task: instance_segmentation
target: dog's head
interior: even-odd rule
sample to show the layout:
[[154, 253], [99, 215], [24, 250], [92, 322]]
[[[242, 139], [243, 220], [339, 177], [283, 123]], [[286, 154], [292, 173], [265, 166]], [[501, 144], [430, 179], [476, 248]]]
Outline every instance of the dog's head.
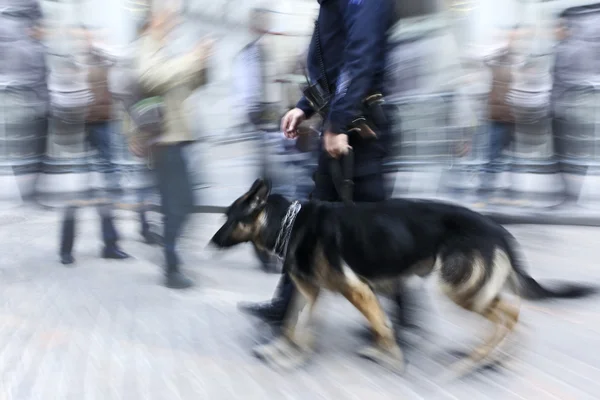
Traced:
[[271, 186], [269, 182], [258, 178], [253, 184], [250, 190], [233, 202], [226, 211], [226, 221], [211, 239], [211, 243], [220, 248], [232, 247], [238, 244], [255, 240], [258, 236], [262, 228], [266, 223], [266, 211], [267, 201], [271, 191]]

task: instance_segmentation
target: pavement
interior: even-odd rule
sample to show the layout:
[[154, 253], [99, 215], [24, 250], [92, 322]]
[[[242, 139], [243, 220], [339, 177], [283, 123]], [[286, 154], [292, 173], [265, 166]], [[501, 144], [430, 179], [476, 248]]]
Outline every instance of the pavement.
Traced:
[[[262, 273], [248, 245], [217, 255], [204, 251], [204, 245], [218, 226], [221, 216], [196, 214], [187, 227], [181, 246], [186, 269], [198, 284], [193, 289], [179, 293], [160, 286], [161, 249], [147, 246], [139, 241], [139, 225], [132, 213], [120, 212], [118, 222], [122, 247], [134, 257], [125, 261], [100, 260], [99, 221], [93, 210], [82, 210], [75, 247], [76, 266], [63, 267], [57, 257], [59, 213], [26, 206], [0, 212], [0, 400], [174, 399], [484, 399], [600, 399], [600, 316], [595, 299], [542, 303], [523, 302], [519, 330], [513, 337], [507, 363], [450, 384], [440, 384], [437, 378], [453, 358], [454, 350], [468, 350], [488, 326], [478, 318], [456, 308], [436, 292], [434, 282], [415, 280], [414, 287], [428, 289], [419, 294], [419, 322], [425, 332], [409, 336], [405, 351], [409, 365], [404, 376], [395, 375], [355, 355], [355, 350], [367, 341], [363, 317], [340, 297], [328, 294], [320, 301], [318, 320], [318, 350], [308, 366], [293, 372], [274, 371], [252, 356], [251, 347], [268, 336], [268, 329], [236, 311], [237, 301], [264, 300], [272, 295], [278, 276]], [[509, 226], [523, 246], [532, 275], [541, 280], [564, 280], [600, 283], [600, 271], [596, 259], [600, 231], [594, 227]]]

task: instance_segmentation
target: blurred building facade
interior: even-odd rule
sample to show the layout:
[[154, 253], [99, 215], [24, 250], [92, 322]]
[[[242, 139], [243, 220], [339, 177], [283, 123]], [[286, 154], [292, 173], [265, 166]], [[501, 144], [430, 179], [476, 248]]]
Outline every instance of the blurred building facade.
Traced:
[[[400, 184], [415, 194], [442, 183], [450, 190], [467, 193], [479, 184], [472, 178], [486, 161], [483, 149], [487, 120], [487, 99], [491, 85], [491, 73], [485, 62], [507, 39], [498, 33], [518, 27], [525, 32], [516, 42], [520, 56], [514, 60], [514, 82], [509, 96], [517, 122], [512, 144], [506, 150], [512, 161], [509, 177], [501, 181], [500, 186], [518, 193], [560, 196], [566, 191], [574, 195], [581, 193], [582, 172], [589, 181], [600, 153], [596, 151], [596, 77], [599, 63], [594, 62], [595, 31], [577, 26], [594, 26], [595, 7], [567, 12], [561, 18], [570, 24], [572, 34], [568, 40], [557, 41], [555, 33], [557, 22], [565, 10], [594, 2], [577, 0], [506, 0], [500, 9], [495, 0], [435, 0], [424, 2], [424, 9], [404, 19], [391, 36], [393, 49], [390, 61], [392, 95], [388, 102], [397, 109], [399, 140], [396, 145], [393, 167], [410, 172], [410, 181]], [[231, 84], [233, 59], [242, 47], [252, 39], [247, 28], [250, 9], [258, 7], [270, 10], [274, 24], [267, 39], [267, 101], [285, 107], [296, 83], [283, 87], [280, 81], [308, 44], [318, 6], [316, 0], [180, 0], [186, 19], [172, 45], [175, 50], [189, 48], [205, 33], [218, 38], [208, 84], [188, 100], [194, 116], [190, 122], [199, 138], [219, 140], [236, 136], [243, 117], [237, 110]], [[31, 138], [49, 134], [42, 158], [38, 146], [21, 141], [22, 147], [32, 154], [30, 164], [41, 167], [47, 175], [70, 174], [85, 182], [89, 173], [84, 167], [87, 150], [83, 145], [83, 116], [90, 95], [83, 78], [85, 67], [78, 58], [80, 43], [66, 33], [69, 28], [81, 26], [100, 28], [115, 63], [113, 78], [114, 92], [118, 92], [119, 68], [127, 68], [131, 44], [136, 35], [136, 26], [144, 12], [145, 0], [65, 0], [40, 2], [46, 24], [66, 32], [44, 42], [46, 52], [48, 100], [31, 101], [28, 112], [41, 114], [45, 106], [61, 118], [49, 118], [46, 129], [40, 117]], [[2, 13], [3, 47], [20, 22], [5, 11], [30, 3], [24, 0], [2, 1], [10, 4]], [[23, 153], [7, 156], [11, 137], [15, 135], [5, 128], [0, 152], [4, 165], [16, 165], [28, 157]], [[11, 127], [5, 116], [19, 114], [10, 112], [12, 91], [4, 90], [3, 126]], [[138, 161], [131, 159], [121, 142], [121, 163], [134, 168]], [[57, 187], [54, 180], [48, 178], [39, 185], [42, 191]], [[2, 71], [3, 88], [13, 81]], [[591, 43], [587, 57], [582, 56], [586, 43]], [[440, 166], [453, 173], [448, 176], [438, 170]], [[575, 79], [570, 71], [584, 70]], [[591, 22], [583, 23], [582, 13]], [[580, 54], [579, 67], [573, 64]], [[35, 68], [20, 68], [34, 73]], [[33, 85], [42, 94], [47, 92]]]

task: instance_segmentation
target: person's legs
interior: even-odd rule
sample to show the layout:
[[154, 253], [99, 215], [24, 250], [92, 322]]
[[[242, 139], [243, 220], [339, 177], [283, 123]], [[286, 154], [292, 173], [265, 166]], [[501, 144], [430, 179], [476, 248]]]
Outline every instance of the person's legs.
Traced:
[[382, 174], [367, 175], [369, 176], [357, 177], [354, 180], [354, 202], [377, 202], [384, 201], [386, 197], [385, 185], [384, 178]]
[[101, 229], [104, 246], [102, 253], [102, 258], [119, 260], [129, 258], [129, 255], [121, 250], [118, 246], [119, 237], [114, 224], [114, 218], [112, 214], [112, 206], [108, 204], [106, 205], [102, 205], [97, 208], [101, 219]]
[[61, 263], [65, 265], [69, 265], [74, 263], [74, 259], [72, 253], [75, 237], [76, 208], [77, 207], [69, 207], [65, 210], [61, 230], [61, 240], [59, 254]]
[[[113, 156], [111, 134], [111, 121], [105, 121], [103, 122], [91, 123], [86, 125], [89, 143], [98, 151], [99, 165], [99, 172], [103, 175], [107, 191], [115, 193], [119, 187], [118, 177], [116, 172], [117, 168], [113, 162]], [[104, 247], [101, 257], [109, 259], [125, 259], [130, 256], [118, 248], [117, 244], [118, 240], [118, 235], [114, 223], [114, 218], [112, 214], [112, 207], [108, 204], [97, 207], [101, 220], [101, 231]]]
[[137, 211], [139, 216], [141, 228], [140, 233], [146, 244], [153, 245], [162, 245], [164, 241], [162, 237], [158, 232], [156, 227], [147, 220], [148, 213], [151, 209], [150, 204], [150, 200], [156, 188], [156, 181], [154, 171], [147, 169], [144, 174], [142, 179], [146, 180], [155, 184], [142, 188], [137, 191], [137, 200], [139, 204], [139, 207]]
[[119, 188], [119, 184], [116, 166], [113, 161], [113, 153], [111, 136], [112, 134], [110, 121], [105, 122], [92, 123], [90, 124], [86, 125], [89, 143], [98, 151], [99, 167], [99, 172], [103, 174], [105, 183], [109, 191], [115, 191]]
[[487, 175], [483, 180], [482, 189], [490, 189], [494, 188], [497, 175], [502, 171], [502, 165], [501, 160], [502, 152], [509, 136], [510, 136], [511, 124], [497, 121], [491, 121], [489, 128], [487, 146], [487, 162], [482, 171]]
[[188, 172], [181, 145], [160, 146], [156, 153], [156, 167], [159, 191], [161, 196], [161, 206], [163, 214], [164, 228], [164, 240], [166, 287], [181, 289], [192, 286], [192, 281], [180, 272], [180, 261], [176, 251], [176, 242], [181, 232], [183, 226], [193, 206], [193, 195], [189, 179]]
[[275, 325], [280, 325], [283, 321], [288, 308], [295, 292], [295, 288], [291, 279], [288, 274], [284, 271], [279, 281], [272, 299], [262, 302], [240, 302], [237, 307], [244, 313], [255, 316]]

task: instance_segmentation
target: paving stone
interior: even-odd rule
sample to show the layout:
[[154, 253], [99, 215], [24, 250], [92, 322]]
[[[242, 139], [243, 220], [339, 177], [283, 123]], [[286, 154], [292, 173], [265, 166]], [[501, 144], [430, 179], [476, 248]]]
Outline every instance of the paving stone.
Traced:
[[[307, 367], [286, 373], [269, 369], [250, 354], [250, 348], [257, 343], [265, 328], [241, 315], [236, 308], [237, 301], [266, 299], [272, 294], [279, 276], [262, 273], [249, 245], [214, 257], [203, 249], [221, 219], [216, 215], [196, 215], [188, 224], [181, 247], [186, 269], [198, 284], [187, 292], [174, 292], [160, 286], [162, 254], [159, 248], [146, 246], [138, 240], [138, 223], [133, 214], [120, 211], [118, 224], [123, 246], [134, 258], [122, 262], [99, 259], [99, 220], [93, 209], [81, 212], [75, 255], [78, 263], [69, 269], [58, 263], [57, 251], [60, 216], [52, 212], [20, 209], [21, 219], [2, 226], [0, 238], [2, 245], [0, 271], [0, 400], [57, 399], [294, 399], [589, 399], [600, 398], [600, 357], [598, 353], [600, 322], [596, 299], [539, 303], [523, 302], [520, 330], [506, 367], [496, 367], [450, 385], [438, 383], [437, 378], [451, 360], [449, 350], [468, 350], [490, 326], [442, 299], [431, 282], [425, 283], [419, 313], [427, 334], [412, 336], [405, 352], [409, 365], [405, 376], [394, 375], [357, 356], [355, 351], [369, 340], [361, 335], [366, 325], [359, 313], [338, 296], [327, 294], [320, 301], [317, 329], [319, 349]], [[532, 276], [545, 280], [563, 279], [600, 283], [600, 270], [595, 259], [600, 232], [592, 228], [513, 226], [511, 230], [523, 244]]]

